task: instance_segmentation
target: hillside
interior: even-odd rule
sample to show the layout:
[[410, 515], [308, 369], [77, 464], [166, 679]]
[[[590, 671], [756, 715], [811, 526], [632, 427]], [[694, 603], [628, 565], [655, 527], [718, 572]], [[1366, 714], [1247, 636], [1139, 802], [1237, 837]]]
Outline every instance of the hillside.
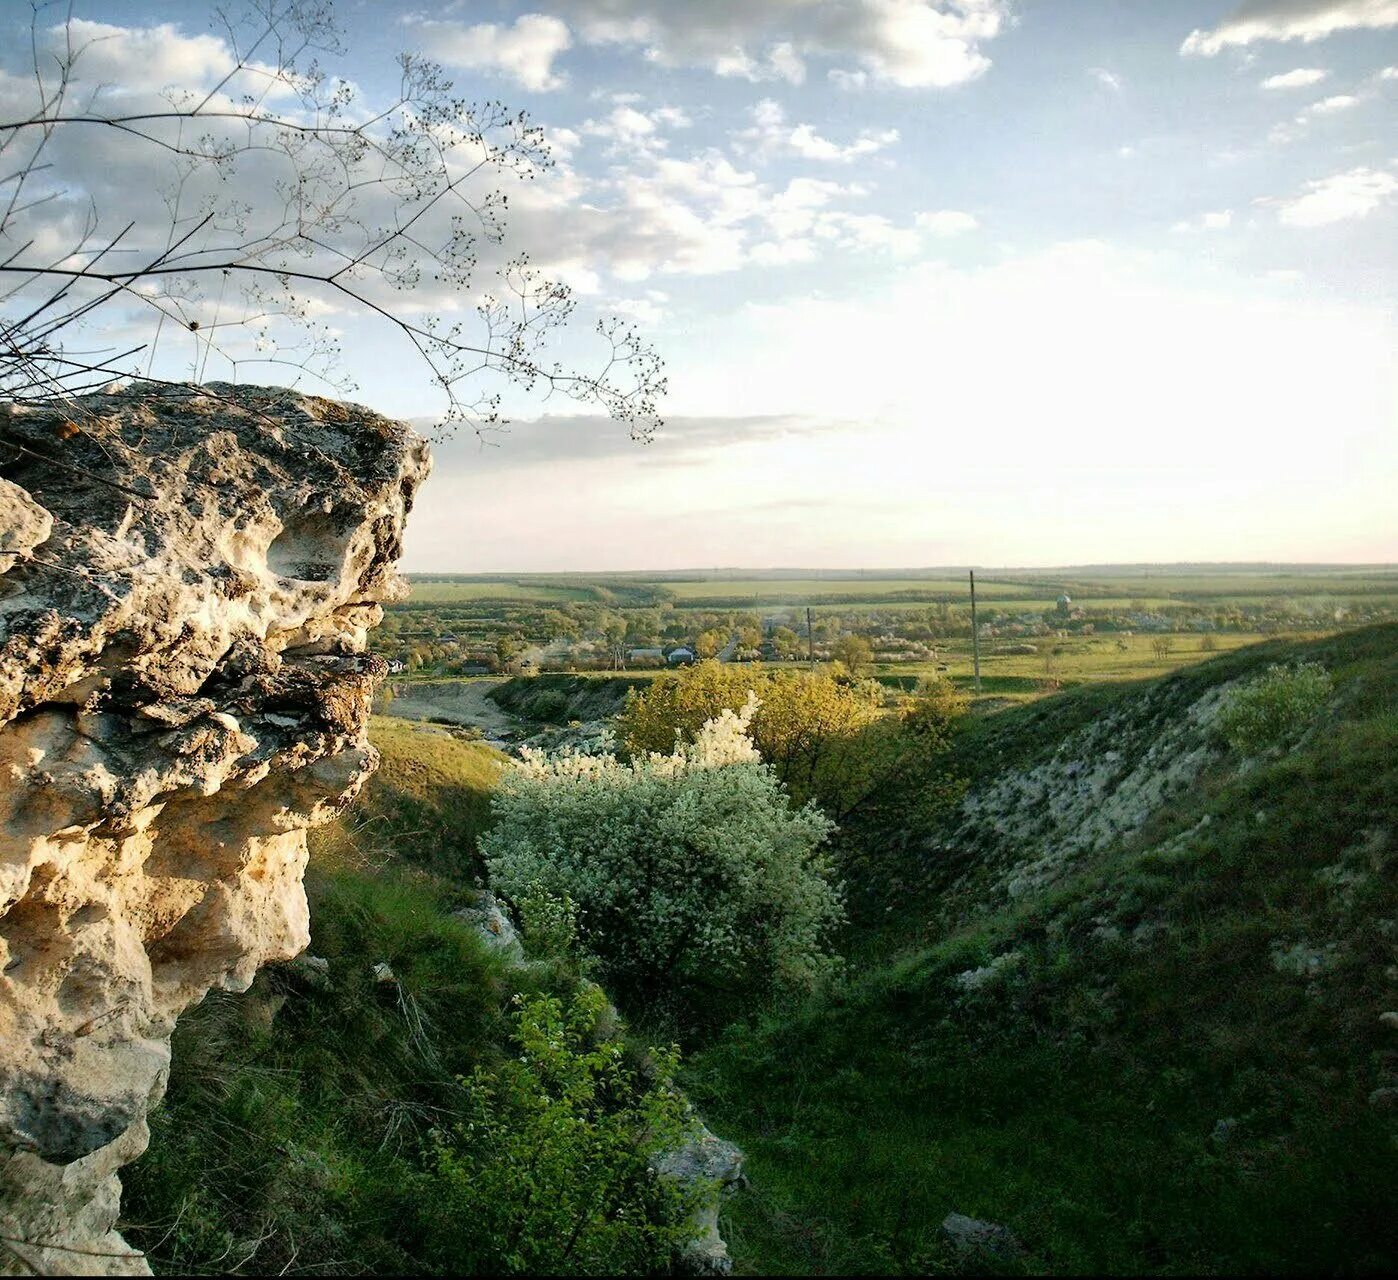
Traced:
[[[972, 790], [937, 840], [887, 877], [905, 888], [880, 926], [866, 921], [854, 940], [858, 962], [847, 990], [796, 1015], [743, 1026], [691, 1063], [691, 1085], [711, 1119], [747, 1149], [753, 1193], [734, 1202], [727, 1232], [740, 1265], [754, 1273], [918, 1272], [963, 1266], [937, 1228], [951, 1211], [1008, 1225], [1027, 1251], [1013, 1265], [1029, 1272], [1366, 1271], [1392, 1269], [1398, 1254], [1390, 1191], [1398, 1177], [1398, 949], [1398, 629], [1388, 625], [1305, 645], [1271, 644], [1223, 657], [1161, 682], [1074, 692], [973, 720], [958, 747]], [[1329, 712], [1290, 752], [1243, 760], [1210, 730], [1223, 687], [1277, 661], [1321, 661], [1337, 679]]]
[[[991, 1267], [1037, 1273], [1378, 1271], [1398, 1260], [1390, 1191], [1398, 1176], [1398, 887], [1398, 628], [1386, 625], [1310, 643], [1277, 642], [1223, 655], [1165, 679], [1079, 689], [1013, 707], [989, 700], [963, 724], [954, 753], [969, 790], [959, 809], [922, 845], [857, 860], [844, 983], [803, 1007], [752, 1019], [691, 1054], [682, 1081], [712, 1128], [747, 1151], [750, 1188], [729, 1202], [722, 1226], [740, 1273], [922, 1273]], [[248, 997], [212, 996], [180, 1023], [169, 1103], [155, 1114], [153, 1150], [130, 1171], [129, 1232], [163, 1268], [418, 1268], [449, 1257], [424, 1206], [442, 1192], [407, 1155], [440, 1114], [460, 1106], [455, 1077], [509, 1054], [505, 1009], [518, 989], [567, 993], [578, 981], [566, 964], [509, 971], [452, 912], [467, 899], [500, 754], [435, 726], [377, 718], [371, 730], [384, 762], [359, 804], [312, 847], [312, 953], [328, 961], [329, 985], [293, 965], [263, 974]], [[1245, 758], [1222, 741], [1215, 721], [1226, 692], [1281, 661], [1322, 663], [1336, 682], [1323, 716], [1288, 748]], [[1024, 1250], [990, 1260], [958, 1254], [938, 1227], [953, 1212], [1006, 1225]], [[382, 960], [399, 981], [391, 1000], [372, 975]]]

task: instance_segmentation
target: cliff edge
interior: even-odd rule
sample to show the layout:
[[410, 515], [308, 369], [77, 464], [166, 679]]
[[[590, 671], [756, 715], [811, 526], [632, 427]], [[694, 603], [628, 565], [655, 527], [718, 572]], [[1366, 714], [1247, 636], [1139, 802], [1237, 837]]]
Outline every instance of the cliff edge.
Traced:
[[120, 1197], [116, 1171], [145, 1148], [147, 1111], [164, 1091], [174, 1019], [213, 987], [241, 991], [264, 962], [295, 956], [308, 939], [303, 877], [307, 829], [329, 820], [351, 800], [378, 761], [364, 734], [381, 660], [364, 654], [365, 635], [399, 587], [394, 567], [414, 493], [430, 468], [426, 445], [403, 426], [361, 408], [270, 387], [136, 385], [50, 405], [0, 407], [0, 1273], [147, 1273], [145, 1260], [113, 1231]]

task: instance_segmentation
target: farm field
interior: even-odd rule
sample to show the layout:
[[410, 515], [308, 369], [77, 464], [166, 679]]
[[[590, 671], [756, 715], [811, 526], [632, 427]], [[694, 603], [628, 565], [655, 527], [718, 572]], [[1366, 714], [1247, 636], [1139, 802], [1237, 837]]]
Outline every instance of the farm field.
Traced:
[[[480, 601], [560, 601], [598, 599], [617, 594], [634, 597], [651, 596], [681, 609], [719, 603], [724, 607], [755, 607], [784, 604], [829, 607], [844, 603], [868, 606], [945, 600], [955, 603], [967, 598], [967, 580], [962, 572], [919, 576], [873, 571], [861, 576], [829, 576], [823, 571], [785, 577], [678, 576], [663, 574], [531, 575], [408, 575], [412, 604], [453, 604]], [[1192, 601], [1216, 603], [1255, 604], [1291, 597], [1321, 603], [1360, 598], [1398, 603], [1398, 568], [1366, 569], [1318, 567], [1307, 571], [1250, 569], [1202, 573], [1193, 567], [1158, 566], [1146, 571], [1065, 569], [1032, 574], [994, 569], [977, 571], [978, 599], [1023, 607], [1051, 606], [1061, 592], [1102, 607], [1157, 606]]]
[[[373, 643], [397, 679], [443, 681], [482, 676], [656, 671], [691, 659], [782, 663], [838, 660], [899, 687], [938, 673], [966, 687], [972, 682], [969, 584], [959, 570], [869, 570], [865, 572], [731, 570], [653, 573], [409, 575], [409, 596], [390, 607]], [[1159, 676], [1264, 638], [1315, 636], [1398, 618], [1398, 566], [1125, 566], [976, 570], [984, 695], [1019, 699], [1085, 683]]]

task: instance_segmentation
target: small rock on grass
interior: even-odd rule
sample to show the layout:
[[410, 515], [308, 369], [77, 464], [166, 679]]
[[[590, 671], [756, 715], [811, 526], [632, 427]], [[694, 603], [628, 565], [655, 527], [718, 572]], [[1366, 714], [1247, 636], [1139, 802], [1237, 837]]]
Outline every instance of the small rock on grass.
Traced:
[[1015, 1235], [1006, 1227], [1000, 1224], [976, 1219], [954, 1212], [948, 1214], [941, 1224], [941, 1233], [962, 1256], [987, 1255], [999, 1258], [1011, 1258], [1024, 1254], [1024, 1247]]

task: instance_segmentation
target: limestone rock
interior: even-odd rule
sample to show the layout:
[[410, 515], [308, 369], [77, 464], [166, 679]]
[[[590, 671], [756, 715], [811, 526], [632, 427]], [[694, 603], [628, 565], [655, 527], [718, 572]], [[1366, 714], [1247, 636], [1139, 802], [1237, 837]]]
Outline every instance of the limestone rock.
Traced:
[[454, 914], [471, 926], [489, 949], [498, 953], [509, 964], [522, 964], [525, 960], [525, 951], [517, 929], [494, 895], [488, 891], [482, 891], [472, 907], [463, 908]]
[[949, 1213], [940, 1225], [942, 1234], [959, 1254], [969, 1258], [984, 1257], [1007, 1259], [1022, 1255], [1024, 1251], [1022, 1245], [1009, 1229], [1000, 1224], [976, 1219], [957, 1213]]
[[698, 1275], [729, 1275], [732, 1270], [732, 1261], [719, 1230], [719, 1219], [722, 1198], [742, 1186], [743, 1153], [735, 1144], [719, 1138], [701, 1123], [697, 1123], [693, 1134], [684, 1145], [657, 1158], [654, 1166], [660, 1174], [688, 1188], [697, 1186], [702, 1193], [692, 1221], [693, 1237], [684, 1249], [682, 1262], [687, 1273]]
[[171, 1029], [178, 1014], [212, 987], [243, 991], [264, 962], [292, 957], [306, 946], [305, 831], [343, 809], [378, 762], [363, 733], [382, 661], [364, 654], [365, 635], [395, 592], [403, 523], [429, 464], [425, 445], [402, 426], [360, 408], [274, 389], [227, 386], [157, 388], [146, 383], [50, 406], [0, 406], [0, 904], [0, 1232], [9, 1242], [0, 1270], [144, 1272], [145, 1264], [113, 1232], [120, 1194], [115, 1172], [144, 1148], [145, 1114], [165, 1088]]

